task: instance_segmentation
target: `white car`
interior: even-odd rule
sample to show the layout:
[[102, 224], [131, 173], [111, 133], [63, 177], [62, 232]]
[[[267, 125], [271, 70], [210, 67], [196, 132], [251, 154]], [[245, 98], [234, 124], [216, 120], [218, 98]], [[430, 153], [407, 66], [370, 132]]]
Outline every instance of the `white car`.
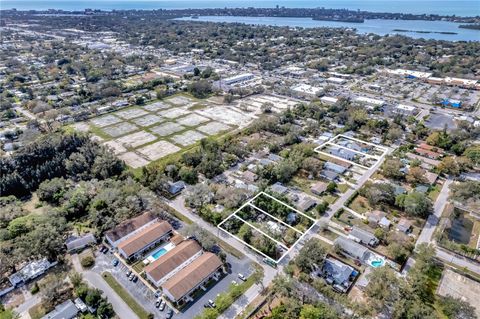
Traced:
[[243, 281], [246, 281], [246, 278], [243, 274], [239, 273], [238, 276], [239, 279]]

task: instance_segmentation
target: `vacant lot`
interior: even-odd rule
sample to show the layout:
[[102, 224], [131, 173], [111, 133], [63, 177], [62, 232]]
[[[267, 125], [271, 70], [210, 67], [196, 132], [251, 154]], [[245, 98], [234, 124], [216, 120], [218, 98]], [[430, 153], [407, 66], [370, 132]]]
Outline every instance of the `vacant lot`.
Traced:
[[180, 148], [166, 141], [160, 140], [162, 141], [159, 141], [139, 149], [138, 150], [141, 154], [146, 156], [149, 159], [153, 161], [166, 156], [167, 155], [172, 154], [181, 150]]
[[103, 131], [107, 134], [113, 137], [117, 137], [137, 130], [139, 128], [138, 127], [130, 123], [126, 122], [121, 122], [123, 123], [116, 124], [112, 126], [106, 127], [103, 128]]
[[480, 317], [480, 283], [459, 274], [447, 268], [443, 273], [443, 274], [438, 290], [438, 294], [442, 296], [450, 295], [454, 297], [459, 298], [466, 301], [475, 307], [477, 316]]

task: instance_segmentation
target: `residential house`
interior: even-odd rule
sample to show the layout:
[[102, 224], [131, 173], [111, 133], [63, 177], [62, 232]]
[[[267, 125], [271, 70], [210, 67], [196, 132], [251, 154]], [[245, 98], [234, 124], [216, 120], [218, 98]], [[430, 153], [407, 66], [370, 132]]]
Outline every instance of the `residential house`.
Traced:
[[370, 258], [371, 254], [369, 249], [361, 245], [350, 239], [346, 238], [342, 236], [339, 236], [334, 243], [343, 253], [351, 258], [358, 260], [361, 262], [366, 262]]
[[323, 263], [321, 272], [325, 279], [326, 283], [333, 285], [334, 289], [342, 292], [346, 292], [352, 284], [354, 280], [358, 275], [358, 272], [352, 267], [338, 260], [331, 257], [327, 257]]
[[379, 240], [375, 236], [375, 235], [365, 230], [358, 227], [354, 226], [349, 234], [349, 238], [354, 240], [357, 242], [374, 247], [378, 245], [379, 244]]
[[338, 174], [343, 174], [346, 170], [346, 168], [344, 166], [336, 164], [332, 162], [329, 161], [324, 164], [324, 169], [326, 169], [334, 172]]
[[430, 185], [434, 185], [438, 178], [438, 174], [431, 172], [427, 171], [424, 176]]
[[322, 170], [320, 173], [321, 176], [330, 181], [334, 181], [338, 179], [339, 174], [335, 172], [328, 170]]
[[326, 191], [328, 184], [323, 182], [318, 182], [314, 184], [313, 184], [310, 189], [313, 194], [321, 196], [319, 195], [321, 195]]
[[253, 183], [258, 179], [258, 175], [248, 170], [246, 171], [244, 171], [242, 175], [243, 179], [248, 182]]
[[397, 224], [395, 228], [399, 231], [407, 234], [411, 232], [412, 228], [412, 222], [409, 220], [405, 218], [401, 218]]
[[351, 161], [355, 158], [356, 154], [355, 152], [343, 148], [332, 146], [329, 151], [330, 154], [337, 157], [343, 158], [343, 159]]
[[56, 306], [55, 309], [44, 316], [40, 318], [42, 319], [71, 319], [76, 318], [79, 312], [80, 312], [72, 300], [69, 299], [61, 304]]
[[55, 266], [59, 262], [50, 262], [46, 258], [31, 262], [22, 267], [19, 271], [9, 276], [8, 278], [13, 287], [17, 287], [21, 286], [36, 278], [37, 278], [44, 274], [51, 268]]
[[89, 245], [93, 244], [97, 241], [96, 240], [94, 235], [90, 233], [87, 234], [79, 237], [74, 236], [68, 237], [66, 243], [67, 252], [71, 253], [74, 252], [79, 251], [88, 246]]
[[305, 212], [316, 206], [318, 203], [314, 200], [312, 198], [306, 197], [302, 197], [296, 205], [297, 208], [301, 211]]
[[168, 184], [168, 191], [170, 195], [175, 196], [179, 194], [185, 187], [185, 183], [182, 181], [173, 182], [169, 181]]
[[286, 195], [284, 194], [288, 193], [288, 188], [284, 186], [279, 182], [278, 182], [274, 184], [269, 188], [274, 192], [281, 195]]
[[386, 217], [387, 213], [377, 210], [376, 210], [367, 214], [367, 220], [373, 225], [388, 229], [390, 227], [391, 223]]

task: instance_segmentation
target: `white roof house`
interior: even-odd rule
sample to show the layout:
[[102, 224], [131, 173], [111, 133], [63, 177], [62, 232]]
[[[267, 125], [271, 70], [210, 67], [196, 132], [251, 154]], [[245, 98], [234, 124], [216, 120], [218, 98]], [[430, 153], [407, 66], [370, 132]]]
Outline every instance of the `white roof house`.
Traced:
[[329, 105], [333, 105], [337, 103], [338, 102], [338, 98], [332, 97], [324, 96], [320, 98], [320, 101], [325, 104]]
[[396, 69], [394, 70], [387, 70], [388, 73], [396, 75], [405, 76], [413, 76], [417, 78], [420, 78], [425, 79], [433, 75], [431, 74], [433, 73], [417, 71], [412, 70], [400, 69]]

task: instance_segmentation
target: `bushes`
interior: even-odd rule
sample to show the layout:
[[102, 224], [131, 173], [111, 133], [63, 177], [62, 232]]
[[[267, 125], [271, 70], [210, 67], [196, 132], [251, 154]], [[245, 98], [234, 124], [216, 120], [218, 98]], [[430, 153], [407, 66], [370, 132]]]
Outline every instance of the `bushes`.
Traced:
[[32, 295], [33, 295], [39, 292], [40, 289], [37, 282], [35, 282], [30, 291]]
[[82, 257], [81, 264], [83, 268], [90, 268], [94, 265], [95, 261], [95, 259], [91, 256], [87, 256], [83, 258]]

